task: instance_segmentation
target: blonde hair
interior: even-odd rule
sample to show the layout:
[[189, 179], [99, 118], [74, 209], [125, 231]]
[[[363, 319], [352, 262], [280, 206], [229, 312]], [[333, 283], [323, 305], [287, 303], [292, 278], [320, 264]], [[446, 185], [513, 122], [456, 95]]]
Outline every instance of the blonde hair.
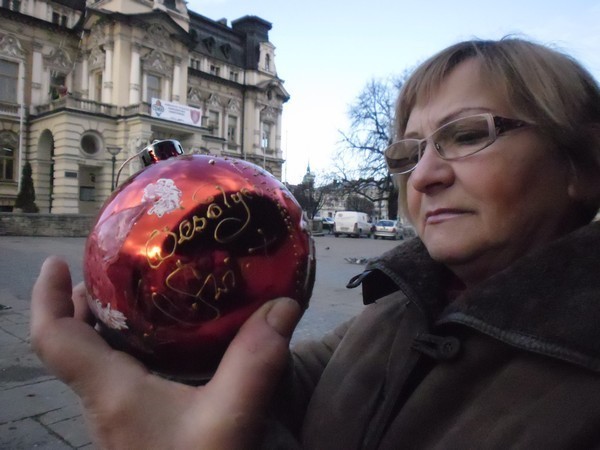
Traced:
[[[518, 38], [505, 38], [497, 41], [485, 40], [474, 40], [457, 43], [443, 50], [417, 67], [402, 87], [396, 109], [396, 138], [402, 140], [411, 111], [417, 103], [426, 102], [453, 69], [465, 60], [474, 59], [480, 63], [481, 73], [496, 89], [500, 89], [519, 118], [535, 125], [556, 144], [556, 148], [567, 160], [578, 173], [585, 173], [592, 179], [600, 180], [600, 88], [589, 72], [569, 55], [542, 45]], [[585, 223], [591, 221], [600, 207], [600, 193], [582, 206]], [[406, 214], [406, 183], [409, 176], [402, 176], [400, 183], [400, 205]]]

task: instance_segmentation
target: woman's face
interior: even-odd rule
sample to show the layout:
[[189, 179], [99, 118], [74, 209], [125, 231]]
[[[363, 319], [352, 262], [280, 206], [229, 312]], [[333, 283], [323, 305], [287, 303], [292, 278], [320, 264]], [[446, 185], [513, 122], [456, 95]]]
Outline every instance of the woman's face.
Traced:
[[[417, 166], [408, 178], [407, 189], [408, 210], [411, 220], [433, 259], [446, 264], [468, 287], [503, 269], [524, 254], [554, 239], [570, 230], [572, 204], [569, 165], [558, 158], [547, 139], [543, 137], [535, 127], [525, 127], [509, 131], [499, 136], [493, 144], [478, 153], [460, 160], [448, 161], [440, 159], [429, 143]], [[500, 91], [480, 76], [478, 62], [472, 58], [457, 66], [425, 103], [416, 105], [409, 116], [405, 137], [423, 138], [453, 119], [486, 112], [508, 118], [519, 118]]]

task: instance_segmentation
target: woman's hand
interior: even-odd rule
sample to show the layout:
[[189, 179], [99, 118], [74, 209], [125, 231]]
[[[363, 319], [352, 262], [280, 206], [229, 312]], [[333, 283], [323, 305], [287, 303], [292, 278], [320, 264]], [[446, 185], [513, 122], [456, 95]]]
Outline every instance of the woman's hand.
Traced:
[[125, 353], [113, 350], [96, 332], [90, 324], [91, 317], [85, 303], [84, 288], [80, 284], [73, 291], [68, 267], [62, 260], [52, 257], [44, 263], [32, 294], [31, 336], [33, 348], [49, 370], [73, 389], [81, 399], [93, 441], [101, 448], [118, 449], [169, 449], [214, 449], [251, 448], [260, 438], [265, 411], [287, 361], [289, 339], [301, 313], [297, 303], [289, 299], [280, 299], [267, 303], [248, 319], [228, 349], [215, 375], [204, 387], [193, 387], [166, 380], [152, 374], [138, 361]]

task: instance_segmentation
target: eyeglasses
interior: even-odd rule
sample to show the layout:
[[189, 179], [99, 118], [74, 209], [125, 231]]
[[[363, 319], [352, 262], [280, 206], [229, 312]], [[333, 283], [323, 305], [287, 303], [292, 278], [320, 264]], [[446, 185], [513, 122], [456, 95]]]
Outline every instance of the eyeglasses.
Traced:
[[484, 113], [457, 119], [445, 124], [424, 139], [403, 139], [391, 144], [384, 152], [388, 167], [391, 174], [404, 174], [413, 171], [421, 159], [429, 141], [433, 144], [432, 146], [440, 157], [445, 160], [456, 160], [472, 155], [488, 147], [503, 133], [526, 126], [531, 125], [521, 120], [505, 118], [493, 115], [489, 113]]

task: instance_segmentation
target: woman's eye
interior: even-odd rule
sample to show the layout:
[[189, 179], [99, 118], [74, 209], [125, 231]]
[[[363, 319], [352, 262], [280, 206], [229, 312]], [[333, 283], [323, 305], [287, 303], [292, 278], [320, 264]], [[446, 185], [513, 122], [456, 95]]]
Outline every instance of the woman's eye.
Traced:
[[453, 135], [452, 140], [455, 144], [462, 145], [469, 145], [478, 143], [487, 139], [488, 137], [488, 132], [483, 130], [460, 130]]

